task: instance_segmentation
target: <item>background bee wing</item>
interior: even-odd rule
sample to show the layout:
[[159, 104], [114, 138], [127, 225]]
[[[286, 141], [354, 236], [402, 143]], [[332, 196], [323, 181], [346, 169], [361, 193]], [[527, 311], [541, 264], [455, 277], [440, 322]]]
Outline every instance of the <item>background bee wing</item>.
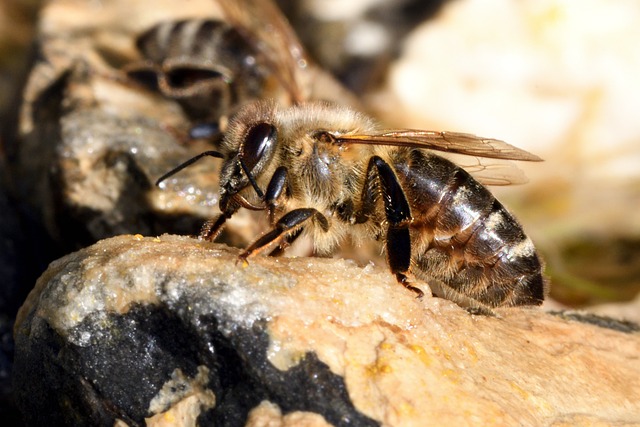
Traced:
[[258, 49], [262, 52], [269, 62], [273, 72], [278, 78], [294, 103], [299, 103], [308, 98], [303, 72], [309, 65], [310, 61], [302, 45], [291, 26], [275, 4], [270, 0], [216, 0], [228, 21], [232, 25], [248, 40]]
[[480, 137], [467, 133], [412, 130], [386, 130], [380, 133], [371, 134], [343, 135], [335, 136], [336, 142], [341, 143], [352, 143], [386, 145], [424, 149], [496, 159], [527, 161], [543, 161], [539, 157], [500, 140]]

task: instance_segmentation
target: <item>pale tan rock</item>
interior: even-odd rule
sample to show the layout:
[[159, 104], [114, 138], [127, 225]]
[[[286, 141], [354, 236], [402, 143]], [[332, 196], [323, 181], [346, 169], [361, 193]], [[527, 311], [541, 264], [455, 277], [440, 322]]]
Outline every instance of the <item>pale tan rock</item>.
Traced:
[[168, 410], [146, 419], [146, 426], [148, 427], [195, 426], [198, 417], [202, 410], [203, 402], [195, 395], [191, 395], [178, 402]]
[[215, 396], [211, 390], [207, 389], [206, 384], [208, 380], [209, 369], [205, 366], [199, 366], [196, 378], [189, 378], [179, 369], [175, 370], [171, 378], [151, 402], [149, 412], [158, 414], [146, 420], [147, 426], [193, 425], [201, 411], [215, 406]]
[[268, 360], [280, 370], [292, 368], [310, 351], [335, 374], [343, 377], [349, 397], [358, 411], [386, 426], [465, 425], [569, 425], [637, 425], [640, 415], [640, 336], [564, 319], [536, 309], [516, 308], [496, 310], [498, 317], [474, 316], [451, 302], [436, 298], [416, 299], [413, 294], [397, 284], [389, 272], [372, 266], [362, 268], [349, 261], [335, 259], [254, 257], [246, 267], [236, 263], [237, 250], [184, 237], [165, 235], [158, 238], [123, 236], [105, 240], [53, 263], [19, 313], [15, 331], [32, 315], [46, 320], [57, 332], [79, 346], [87, 346], [93, 337], [73, 333], [86, 316], [102, 313], [125, 313], [138, 304], [171, 305], [186, 294], [205, 296], [191, 310], [210, 313], [222, 313], [234, 322], [223, 326], [230, 331], [239, 327], [249, 328], [265, 318], [269, 337]]
[[251, 411], [247, 420], [245, 427], [327, 427], [331, 426], [323, 417], [318, 414], [302, 412], [294, 412], [283, 416], [280, 408], [276, 405], [267, 401], [263, 401], [255, 408]]

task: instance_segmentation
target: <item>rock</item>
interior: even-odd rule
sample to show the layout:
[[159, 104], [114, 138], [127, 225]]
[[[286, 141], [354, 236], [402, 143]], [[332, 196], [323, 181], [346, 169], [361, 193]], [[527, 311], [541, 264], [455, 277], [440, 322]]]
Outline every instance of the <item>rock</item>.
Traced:
[[99, 239], [124, 233], [196, 233], [204, 220], [217, 211], [217, 171], [214, 163], [204, 162], [189, 169], [167, 182], [164, 191], [154, 186], [157, 178], [181, 162], [212, 146], [206, 143], [186, 141], [191, 123], [177, 104], [139, 86], [125, 76], [121, 66], [137, 57], [134, 45], [137, 35], [160, 20], [220, 16], [214, 2], [207, 0], [190, 1], [187, 6], [168, 1], [132, 3], [120, 0], [106, 2], [96, 9], [95, 5], [71, 0], [56, 0], [42, 7], [35, 37], [33, 60], [23, 86], [12, 109], [16, 118], [3, 125], [3, 135], [13, 187], [13, 193], [26, 201], [46, 225], [47, 232], [68, 251], [93, 243]]
[[384, 270], [339, 259], [254, 257], [247, 266], [236, 263], [238, 251], [221, 245], [166, 234], [157, 238], [127, 235], [108, 239], [55, 261], [39, 280], [18, 315], [15, 328], [16, 345], [15, 384], [17, 401], [29, 425], [83, 424], [88, 425], [160, 425], [174, 422], [180, 425], [331, 425], [524, 425], [634, 425], [640, 418], [640, 334], [548, 314], [539, 309], [498, 309], [496, 317], [474, 316], [451, 302], [436, 298], [417, 299]]
[[[16, 314], [35, 282], [40, 272], [44, 271], [49, 260], [56, 255], [49, 239], [43, 231], [12, 197], [7, 194], [5, 180], [0, 177], [0, 417], [5, 425], [19, 425], [20, 414], [12, 400], [11, 376], [14, 353], [13, 327]], [[0, 157], [0, 170], [3, 170], [4, 163]]]
[[632, 300], [627, 302], [621, 303], [602, 304], [602, 305], [590, 307], [589, 311], [596, 314], [630, 321], [640, 324], [640, 293]]

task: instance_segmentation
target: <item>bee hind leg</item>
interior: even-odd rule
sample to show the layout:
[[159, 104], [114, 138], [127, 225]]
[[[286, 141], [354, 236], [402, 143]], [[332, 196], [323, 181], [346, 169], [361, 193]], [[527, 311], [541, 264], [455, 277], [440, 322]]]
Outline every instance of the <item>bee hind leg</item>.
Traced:
[[265, 234], [253, 243], [243, 252], [239, 256], [239, 260], [245, 262], [247, 258], [260, 252], [266, 248], [271, 244], [275, 242], [285, 240], [292, 236], [291, 239], [295, 239], [296, 233], [300, 233], [303, 226], [306, 221], [313, 219], [317, 222], [324, 231], [329, 231], [329, 224], [327, 218], [317, 210], [312, 208], [299, 208], [291, 211], [284, 215], [275, 223], [274, 228]]
[[386, 242], [386, 250], [388, 263], [391, 270], [395, 275], [397, 281], [403, 286], [416, 294], [416, 298], [420, 299], [424, 296], [424, 292], [420, 289], [412, 285], [405, 273], [409, 270], [411, 255], [409, 232], [408, 228], [403, 228], [399, 229], [390, 227], [387, 233]]
[[412, 219], [408, 202], [404, 191], [390, 165], [378, 156], [373, 156], [369, 162], [367, 170], [367, 178], [362, 197], [362, 214], [367, 215], [375, 206], [375, 191], [371, 191], [376, 187], [372, 181], [378, 179], [380, 189], [383, 197], [386, 219], [389, 224], [386, 237], [386, 251], [388, 265], [399, 283], [416, 294], [417, 299], [424, 297], [424, 292], [411, 284], [406, 275], [410, 267], [411, 259], [411, 242], [409, 228]]

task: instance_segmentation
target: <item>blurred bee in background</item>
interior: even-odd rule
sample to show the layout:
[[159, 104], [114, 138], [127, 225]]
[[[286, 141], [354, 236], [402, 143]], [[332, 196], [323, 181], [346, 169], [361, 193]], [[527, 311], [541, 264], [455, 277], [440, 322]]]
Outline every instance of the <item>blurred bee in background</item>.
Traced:
[[[284, 106], [310, 99], [331, 99], [337, 102], [355, 104], [354, 98], [329, 75], [311, 63], [291, 28], [276, 6], [268, 3], [223, 1], [218, 2], [225, 14], [224, 20], [210, 19], [191, 19], [160, 22], [139, 35], [135, 45], [143, 58], [125, 66], [123, 71], [133, 80], [179, 103], [193, 122], [200, 125], [192, 130], [193, 137], [207, 137], [219, 129], [223, 132], [226, 119], [246, 103], [261, 99], [275, 99]], [[259, 10], [262, 15], [246, 13]]]
[[[492, 307], [541, 304], [547, 291], [541, 261], [533, 245], [518, 222], [482, 184], [513, 184], [521, 180], [509, 167], [489, 164], [482, 159], [540, 161], [538, 157], [501, 141], [462, 133], [413, 130], [385, 130], [367, 116], [351, 108], [328, 102], [310, 101], [308, 63], [295, 36], [272, 3], [249, 0], [240, 5], [236, 2], [222, 2], [234, 26], [258, 43], [265, 38], [263, 18], [275, 14], [278, 25], [268, 26], [269, 49], [256, 45], [269, 60], [272, 72], [280, 72], [282, 85], [289, 92], [292, 105], [284, 105], [272, 99], [247, 103], [231, 119], [219, 151], [206, 151], [184, 162], [158, 179], [158, 184], [207, 155], [223, 159], [220, 175], [220, 216], [206, 223], [200, 238], [215, 240], [229, 218], [242, 208], [265, 212], [272, 227], [241, 253], [241, 261], [273, 247], [272, 255], [279, 254], [301, 235], [310, 235], [317, 253], [326, 254], [333, 251], [349, 236], [356, 244], [378, 239], [383, 242], [388, 265], [398, 282], [421, 298], [423, 292], [409, 277], [414, 276], [427, 282], [434, 295], [452, 300], [463, 306], [489, 313]], [[476, 165], [469, 170], [477, 177], [434, 151], [473, 156]]]
[[178, 102], [189, 116], [196, 121], [216, 121], [232, 112], [234, 105], [240, 105], [250, 100], [260, 99], [268, 93], [267, 87], [271, 78], [264, 56], [249, 43], [235, 28], [223, 22], [209, 19], [203, 20], [193, 19], [161, 22], [143, 33], [137, 38], [136, 45], [144, 59], [127, 65], [125, 71], [129, 77], [153, 90], [157, 90], [165, 96]]

